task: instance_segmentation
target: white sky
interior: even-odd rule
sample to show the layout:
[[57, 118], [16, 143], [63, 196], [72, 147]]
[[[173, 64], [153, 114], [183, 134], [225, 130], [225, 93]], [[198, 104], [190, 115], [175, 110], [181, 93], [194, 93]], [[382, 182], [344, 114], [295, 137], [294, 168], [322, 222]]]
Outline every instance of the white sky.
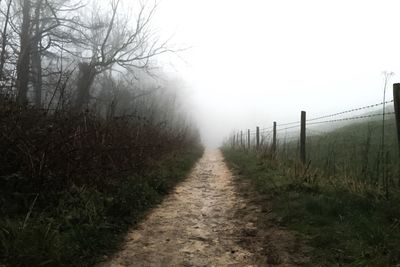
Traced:
[[[274, 120], [284, 123], [289, 121], [298, 120], [301, 110], [307, 110], [309, 118], [362, 105], [376, 103], [382, 101], [383, 76], [381, 71], [387, 70], [397, 73], [390, 82], [398, 82], [400, 75], [400, 21], [399, 16], [400, 0], [245, 0], [162, 0], [154, 23], [165, 35], [174, 34], [173, 42], [182, 47], [192, 46], [188, 51], [180, 53], [181, 60], [176, 56], [171, 57], [172, 64], [189, 88], [193, 115], [197, 120], [204, 142], [209, 145], [217, 145], [234, 129], [241, 129], [270, 126]], [[392, 98], [390, 89], [388, 98]]]

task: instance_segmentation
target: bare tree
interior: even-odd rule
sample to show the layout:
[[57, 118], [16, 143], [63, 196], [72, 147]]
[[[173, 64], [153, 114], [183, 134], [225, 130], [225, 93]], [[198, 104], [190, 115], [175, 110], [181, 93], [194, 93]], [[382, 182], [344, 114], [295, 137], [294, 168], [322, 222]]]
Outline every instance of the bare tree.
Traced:
[[[34, 90], [34, 103], [38, 106], [42, 105], [43, 78], [48, 78], [52, 75], [58, 76], [59, 72], [54, 70], [53, 62], [58, 62], [62, 49], [63, 44], [73, 44], [74, 33], [72, 32], [83, 26], [74, 12], [85, 6], [77, 0], [25, 0], [15, 1], [15, 9], [13, 14], [16, 18], [14, 22], [11, 18], [10, 8], [13, 0], [9, 0], [6, 13], [2, 12], [5, 18], [3, 26], [2, 37], [2, 50], [0, 54], [0, 71], [4, 72], [4, 65], [6, 61], [6, 55], [7, 51], [5, 48], [8, 44], [13, 50], [13, 54], [17, 55], [15, 66], [17, 74], [16, 80], [17, 96], [18, 103], [23, 104], [28, 103], [28, 92], [30, 81]], [[12, 39], [8, 33], [8, 26], [11, 26], [12, 31], [19, 36]], [[45, 62], [47, 66], [44, 69], [41, 62]]]
[[[36, 0], [35, 9], [35, 13], [33, 22], [32, 51], [31, 61], [32, 65], [32, 81], [35, 94], [35, 101], [36, 105], [40, 106], [42, 101], [42, 92], [44, 88], [43, 77], [49, 77], [54, 75], [58, 78], [62, 74], [57, 66], [53, 66], [53, 61], [57, 64], [64, 64], [59, 59], [64, 57], [63, 54], [66, 44], [72, 47], [79, 46], [79, 42], [75, 37], [79, 28], [85, 28], [75, 13], [84, 6], [80, 1], [68, 0]], [[42, 60], [47, 63], [47, 67], [42, 68]], [[65, 74], [69, 76], [69, 70]], [[58, 86], [51, 83], [50, 86]]]
[[[28, 89], [32, 84], [34, 95], [33, 102], [38, 106], [42, 106], [44, 93], [51, 92], [51, 103], [55, 98], [55, 90], [66, 87], [58, 85], [63, 79], [62, 72], [66, 71], [67, 78], [73, 77], [76, 87], [74, 107], [79, 111], [90, 102], [92, 86], [98, 75], [108, 70], [114, 73], [126, 70], [133, 72], [138, 69], [150, 73], [151, 59], [163, 53], [171, 51], [167, 46], [167, 42], [161, 42], [151, 28], [150, 23], [158, 5], [148, 6], [140, 3], [137, 14], [133, 20], [121, 8], [121, 0], [111, 0], [109, 9], [105, 12], [94, 12], [91, 19], [85, 20], [83, 15], [76, 12], [86, 6], [78, 0], [9, 0], [3, 6], [8, 7], [2, 13], [4, 17], [3, 21], [0, 60], [0, 78], [2, 77], [6, 63], [7, 47], [14, 52], [9, 55], [17, 55], [15, 60], [17, 99], [18, 103], [23, 104], [28, 103]], [[59, 66], [63, 64], [64, 60], [71, 62], [75, 61], [72, 69], [78, 69], [78, 75], [71, 75], [71, 71]], [[13, 38], [8, 37], [11, 28]], [[13, 2], [16, 8], [12, 11]]]
[[20, 36], [20, 52], [17, 64], [17, 88], [18, 92], [17, 99], [18, 103], [23, 104], [27, 103], [27, 96], [29, 79], [30, 61], [31, 46], [30, 37], [31, 15], [31, 4], [30, 0], [23, 0], [22, 5], [22, 22]]
[[[151, 58], [170, 51], [167, 47], [167, 42], [160, 42], [154, 35], [150, 28], [150, 22], [156, 9], [156, 5], [148, 9], [146, 5], [141, 5], [138, 15], [135, 19], [135, 24], [118, 12], [121, 0], [111, 0], [111, 11], [107, 22], [101, 16], [95, 16], [91, 24], [91, 30], [89, 45], [87, 48], [91, 55], [87, 58], [83, 58], [79, 68], [79, 77], [77, 81], [77, 95], [75, 105], [76, 110], [80, 110], [90, 102], [90, 89], [97, 75], [107, 70], [112, 69], [115, 65], [127, 69], [147, 69]], [[129, 25], [134, 25], [133, 29]]]
[[5, 77], [4, 72], [4, 68], [6, 61], [6, 55], [7, 47], [8, 41], [7, 43], [8, 37], [8, 30], [11, 13], [11, 10], [12, 0], [8, 0], [7, 4], [4, 23], [2, 32], [1, 33], [1, 43], [0, 62], [0, 81], [3, 81]]
[[32, 73], [32, 77], [34, 92], [34, 102], [36, 106], [40, 106], [42, 102], [42, 71], [41, 54], [40, 47], [41, 49], [42, 31], [40, 21], [42, 10], [43, 0], [37, 0], [35, 8], [34, 20], [33, 21], [34, 35], [32, 39], [32, 51], [31, 55]]

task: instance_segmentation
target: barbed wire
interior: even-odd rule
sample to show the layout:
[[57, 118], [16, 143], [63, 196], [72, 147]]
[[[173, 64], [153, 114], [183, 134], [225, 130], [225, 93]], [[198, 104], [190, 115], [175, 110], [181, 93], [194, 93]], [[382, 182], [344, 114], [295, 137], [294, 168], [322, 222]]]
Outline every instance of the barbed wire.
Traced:
[[[373, 114], [360, 116], [350, 117], [340, 119], [328, 120], [319, 122], [309, 123], [308, 122], [307, 126], [319, 124], [328, 123], [338, 122], [345, 121], [356, 120], [360, 119], [371, 118], [379, 116], [383, 116], [383, 113], [378, 113], [380, 114]], [[390, 113], [385, 113], [385, 115], [393, 115], [396, 113], [394, 112], [388, 112]]]
[[[340, 112], [309, 119], [305, 121], [310, 122], [333, 117], [346, 114], [353, 112], [369, 109], [387, 104], [393, 103], [394, 101], [393, 99], [388, 101], [378, 103], [357, 108], [354, 108]], [[354, 120], [379, 116], [385, 115], [381, 113], [379, 114], [373, 114], [360, 116], [350, 117], [339, 119], [320, 121], [322, 122], [307, 123], [307, 126], [326, 123], [335, 122]], [[301, 121], [292, 122], [281, 124], [277, 124], [277, 132], [287, 131], [287, 130], [296, 128], [300, 127]], [[266, 127], [259, 130], [260, 134], [265, 133], [272, 132], [274, 127]], [[255, 130], [250, 131], [250, 135], [256, 135], [257, 131]], [[242, 132], [244, 135], [248, 136], [248, 129]], [[394, 112], [384, 113], [386, 115], [390, 115], [395, 114]], [[278, 128], [283, 126], [291, 126], [289, 127], [281, 128], [283, 129]]]
[[[274, 131], [270, 130], [261, 130], [259, 131], [260, 135], [262, 133], [271, 133]], [[250, 134], [255, 134], [258, 132], [256, 131], [250, 131]], [[247, 135], [249, 133], [247, 131], [242, 133], [245, 134]]]
[[277, 132], [285, 131], [290, 129], [299, 128], [300, 126], [301, 125], [298, 125], [294, 126], [288, 127], [281, 129], [277, 129]]
[[297, 122], [293, 122], [281, 124], [277, 123], [277, 127], [287, 126], [295, 124], [299, 124], [302, 122], [300, 121], [295, 121]]
[[266, 127], [268, 128], [264, 128], [260, 129], [262, 131], [271, 130], [274, 128], [272, 127]]
[[312, 121], [333, 117], [349, 113], [353, 112], [358, 111], [364, 110], [376, 107], [394, 102], [394, 100], [389, 100], [391, 101], [387, 101], [374, 104], [361, 107], [343, 111], [341, 112], [335, 113], [314, 118], [307, 120], [307, 122]]
[[260, 131], [260, 133], [273, 133], [273, 131], [271, 130], [263, 130], [265, 131]]

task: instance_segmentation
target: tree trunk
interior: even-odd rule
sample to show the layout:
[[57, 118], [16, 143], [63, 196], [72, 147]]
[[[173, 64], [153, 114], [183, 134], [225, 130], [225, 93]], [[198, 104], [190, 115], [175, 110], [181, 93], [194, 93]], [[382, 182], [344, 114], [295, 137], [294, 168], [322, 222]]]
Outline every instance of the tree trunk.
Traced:
[[83, 107], [87, 106], [89, 104], [90, 98], [90, 89], [93, 83], [96, 76], [96, 73], [95, 68], [93, 65], [86, 63], [80, 63], [79, 66], [79, 76], [77, 82], [77, 94], [75, 102], [75, 110], [79, 112], [80, 111], [82, 111]]
[[35, 10], [35, 18], [33, 23], [35, 28], [35, 34], [33, 39], [32, 48], [31, 62], [32, 66], [32, 77], [34, 92], [34, 102], [37, 107], [40, 107], [42, 103], [42, 69], [40, 49], [40, 42], [42, 37], [41, 35], [40, 20], [40, 16], [42, 5], [42, 0], [38, 0]]
[[17, 65], [17, 82], [16, 80], [17, 88], [17, 100], [19, 104], [25, 104], [29, 101], [27, 97], [29, 80], [30, 58], [30, 10], [31, 6], [30, 4], [30, 0], [24, 0], [23, 2], [22, 11], [23, 17], [21, 30], [20, 37], [20, 52]]
[[5, 80], [4, 67], [6, 59], [6, 51], [8, 35], [7, 31], [10, 18], [10, 12], [12, 1], [13, 0], [9, 0], [8, 4], [7, 5], [7, 11], [3, 29], [2, 36], [1, 50], [0, 57], [0, 81], [4, 81]]

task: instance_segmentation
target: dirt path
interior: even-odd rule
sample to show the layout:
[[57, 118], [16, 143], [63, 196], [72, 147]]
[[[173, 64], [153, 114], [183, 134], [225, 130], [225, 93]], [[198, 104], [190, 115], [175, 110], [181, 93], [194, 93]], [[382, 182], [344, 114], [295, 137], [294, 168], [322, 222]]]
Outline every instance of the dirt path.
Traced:
[[121, 251], [108, 262], [100, 265], [104, 267], [135, 266], [141, 267], [152, 266], [267, 266], [297, 266], [307, 260], [299, 252], [297, 240], [290, 233], [268, 224], [269, 209], [261, 209], [256, 200], [249, 199], [249, 192], [245, 193], [246, 197], [241, 193], [237, 193], [237, 182], [227, 168], [219, 151], [206, 151], [204, 156], [197, 164], [188, 179], [183, 182], [157, 207], [146, 218], [135, 230], [128, 234], [126, 243]]

